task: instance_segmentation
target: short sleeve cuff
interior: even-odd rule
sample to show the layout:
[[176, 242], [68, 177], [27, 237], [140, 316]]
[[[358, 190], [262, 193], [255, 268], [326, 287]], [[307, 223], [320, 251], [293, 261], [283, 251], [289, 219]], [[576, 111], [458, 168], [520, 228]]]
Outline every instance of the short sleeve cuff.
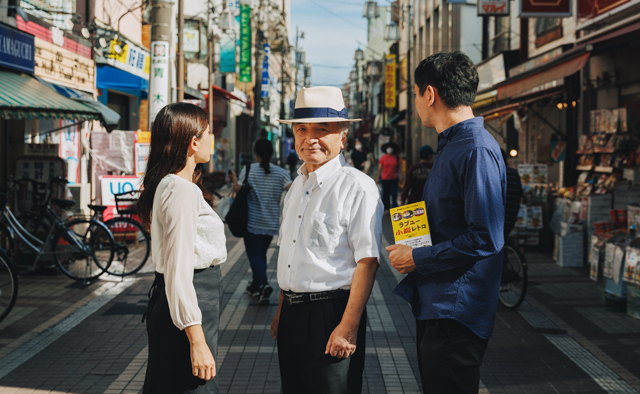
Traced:
[[432, 252], [434, 247], [428, 246], [426, 247], [416, 248], [412, 250], [412, 256], [418, 273], [425, 275], [430, 273], [429, 267], [433, 260]]
[[367, 258], [374, 258], [378, 259], [379, 262], [380, 258], [380, 254], [379, 251], [367, 250], [369, 251], [361, 251], [363, 252], [358, 251], [354, 253], [354, 257], [357, 264], [360, 260]]
[[184, 323], [183, 322], [182, 327], [178, 325], [176, 325], [178, 329], [182, 330], [181, 331], [188, 327], [198, 325], [202, 325], [202, 322], [200, 321], [192, 321], [194, 322]]

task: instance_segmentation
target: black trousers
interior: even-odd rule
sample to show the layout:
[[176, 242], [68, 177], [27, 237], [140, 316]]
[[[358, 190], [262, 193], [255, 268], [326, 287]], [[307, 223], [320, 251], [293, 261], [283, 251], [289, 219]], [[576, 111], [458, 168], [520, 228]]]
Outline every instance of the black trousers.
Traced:
[[424, 394], [477, 394], [479, 390], [479, 371], [488, 343], [488, 339], [483, 339], [479, 337], [463, 324], [455, 320], [449, 319], [436, 319], [432, 320], [416, 320], [416, 335], [419, 367]]
[[293, 305], [283, 302], [278, 329], [278, 354], [283, 394], [359, 394], [362, 390], [362, 376], [364, 368], [366, 325], [366, 309], [364, 312], [359, 326], [355, 353], [346, 359], [337, 358], [325, 353], [326, 346], [332, 332], [341, 320], [347, 304], [348, 296], [339, 299], [316, 301]]

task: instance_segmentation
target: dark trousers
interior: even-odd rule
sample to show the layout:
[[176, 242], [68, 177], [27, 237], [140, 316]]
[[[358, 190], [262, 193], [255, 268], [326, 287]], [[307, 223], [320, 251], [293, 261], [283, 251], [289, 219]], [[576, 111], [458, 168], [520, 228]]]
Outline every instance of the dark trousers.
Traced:
[[248, 257], [253, 275], [253, 280], [251, 285], [258, 288], [268, 284], [267, 273], [267, 251], [272, 241], [273, 236], [267, 235], [260, 235], [247, 232], [244, 238], [245, 249]]
[[477, 394], [479, 390], [479, 371], [488, 343], [488, 339], [482, 339], [460, 322], [450, 319], [436, 319], [432, 320], [416, 320], [416, 335], [419, 367], [424, 394]]
[[283, 302], [280, 317], [278, 331], [278, 354], [283, 394], [357, 394], [362, 392], [362, 376], [364, 368], [366, 325], [366, 309], [361, 319], [356, 344], [356, 352], [346, 359], [336, 358], [325, 353], [326, 346], [332, 332], [341, 320], [349, 298], [346, 296], [339, 299], [316, 301], [293, 305]]
[[397, 202], [398, 178], [390, 180], [381, 180], [382, 190], [382, 199], [385, 211], [391, 208], [394, 208], [398, 206]]

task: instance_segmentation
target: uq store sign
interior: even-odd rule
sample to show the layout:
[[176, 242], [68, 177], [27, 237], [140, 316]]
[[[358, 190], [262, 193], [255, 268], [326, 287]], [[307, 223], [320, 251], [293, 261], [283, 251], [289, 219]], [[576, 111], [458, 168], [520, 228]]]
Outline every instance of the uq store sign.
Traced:
[[102, 205], [109, 206], [115, 206], [115, 194], [125, 193], [140, 189], [142, 181], [142, 176], [105, 176], [107, 175], [101, 177], [101, 191]]
[[0, 66], [6, 67], [33, 74], [35, 66], [35, 61], [34, 57], [35, 51], [34, 38], [33, 36], [5, 26], [0, 25]]

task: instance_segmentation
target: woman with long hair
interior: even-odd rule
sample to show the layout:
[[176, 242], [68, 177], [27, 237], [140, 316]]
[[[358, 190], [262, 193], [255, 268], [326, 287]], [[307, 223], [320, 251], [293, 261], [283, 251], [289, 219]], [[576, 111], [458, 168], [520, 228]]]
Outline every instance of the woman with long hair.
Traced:
[[[268, 284], [267, 271], [267, 251], [272, 241], [274, 235], [278, 235], [281, 209], [280, 204], [283, 191], [290, 188], [292, 181], [288, 172], [282, 168], [271, 163], [274, 152], [272, 144], [268, 139], [260, 139], [254, 144], [253, 151], [257, 162], [250, 165], [248, 181], [251, 186], [251, 190], [248, 200], [248, 219], [247, 234], [244, 238], [246, 252], [249, 259], [253, 275], [252, 281], [245, 291], [253, 296], [259, 296], [259, 304], [268, 304], [273, 288]], [[246, 177], [246, 168], [240, 172], [240, 182], [232, 171], [230, 175], [235, 191], [239, 190]]]
[[196, 165], [209, 161], [211, 154], [211, 136], [206, 113], [199, 107], [184, 102], [166, 105], [158, 114], [152, 127], [149, 159], [137, 210], [144, 225], [151, 227], [153, 260], [156, 267], [156, 277], [150, 292], [150, 300], [143, 318], [146, 322], [149, 344], [149, 355], [143, 393], [219, 393], [215, 362], [222, 291], [220, 266], [227, 258], [224, 231], [224, 225], [205, 198], [208, 194], [201, 189]]

